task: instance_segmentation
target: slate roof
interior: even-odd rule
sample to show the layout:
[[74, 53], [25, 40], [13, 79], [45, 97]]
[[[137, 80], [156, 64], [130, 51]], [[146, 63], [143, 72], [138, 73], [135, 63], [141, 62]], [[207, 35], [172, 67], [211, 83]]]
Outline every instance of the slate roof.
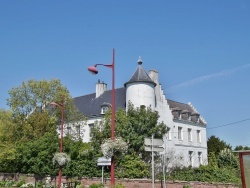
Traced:
[[[97, 98], [95, 93], [89, 94], [87, 95], [74, 98], [74, 102], [78, 110], [84, 114], [88, 117], [97, 117], [102, 116], [101, 113], [101, 106], [104, 104], [111, 104], [111, 90], [107, 90], [101, 95]], [[173, 119], [175, 120], [179, 120], [179, 113], [181, 113], [182, 121], [188, 121], [188, 117], [187, 113], [191, 114], [191, 122], [193, 123], [197, 123], [197, 114], [199, 117], [199, 115], [190, 105], [167, 99], [171, 112], [172, 110]], [[125, 110], [126, 106], [126, 88], [122, 87], [124, 88], [121, 88], [115, 89], [115, 108], [116, 110], [120, 108], [121, 108]], [[200, 117], [199, 123], [203, 125], [207, 124]]]
[[128, 83], [139, 82], [145, 82], [154, 84], [155, 87], [156, 85], [156, 84], [149, 76], [142, 66], [142, 61], [140, 58], [138, 61], [138, 66], [135, 72], [132, 76], [129, 81], [124, 84], [125, 88]]
[[[74, 98], [74, 103], [78, 110], [88, 117], [92, 117], [97, 116], [97, 117], [101, 115], [101, 106], [106, 103], [111, 104], [111, 90], [107, 90], [101, 95], [97, 98], [96, 97], [96, 93], [94, 93], [78, 97]], [[124, 87], [122, 88], [115, 89], [115, 109], [121, 108], [125, 109], [126, 97], [126, 90]]]
[[[181, 120], [185, 121], [189, 121], [188, 120], [189, 115], [191, 117], [190, 122], [195, 123], [199, 123], [203, 125], [206, 125], [206, 122], [202, 119], [204, 118], [200, 118], [200, 114], [193, 108], [188, 104], [182, 103], [176, 101], [170, 100], [169, 99], [167, 100], [170, 108], [171, 109], [174, 120], [179, 120], [180, 113], [181, 115]], [[199, 117], [199, 122], [198, 120]]]

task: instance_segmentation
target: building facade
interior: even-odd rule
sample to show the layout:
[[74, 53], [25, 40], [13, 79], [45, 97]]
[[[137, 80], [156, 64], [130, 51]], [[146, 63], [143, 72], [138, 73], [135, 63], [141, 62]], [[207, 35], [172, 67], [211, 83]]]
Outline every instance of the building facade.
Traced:
[[[129, 80], [129, 81], [124, 84], [124, 87], [115, 89], [115, 109], [121, 108], [125, 110], [128, 103], [131, 102], [136, 107], [151, 107], [152, 110], [158, 111], [159, 115], [158, 122], [163, 122], [168, 126], [169, 130], [164, 139], [164, 143], [167, 166], [169, 168], [176, 166], [191, 166], [196, 167], [202, 164], [207, 164], [207, 151], [206, 128], [206, 122], [190, 102], [187, 104], [167, 99], [159, 82], [159, 76], [156, 70], [145, 71], [142, 65], [142, 61], [139, 57], [137, 69]], [[102, 119], [105, 112], [107, 110], [111, 107], [111, 90], [107, 90], [107, 84], [99, 81], [96, 85], [96, 92], [91, 94], [74, 98], [74, 101], [77, 108], [88, 117], [88, 120], [82, 131], [80, 136], [84, 142], [91, 142], [91, 127], [94, 126], [94, 122]]]

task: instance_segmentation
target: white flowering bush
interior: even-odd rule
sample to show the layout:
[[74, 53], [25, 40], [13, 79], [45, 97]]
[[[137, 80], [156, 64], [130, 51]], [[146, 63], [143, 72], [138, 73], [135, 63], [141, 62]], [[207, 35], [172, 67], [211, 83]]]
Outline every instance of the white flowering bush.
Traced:
[[55, 153], [53, 159], [53, 164], [57, 163], [59, 166], [64, 166], [70, 162], [71, 161], [70, 156], [65, 153], [61, 152], [59, 153]]
[[127, 151], [128, 150], [128, 146], [126, 142], [124, 141], [123, 140], [121, 137], [118, 137], [113, 140], [111, 138], [104, 140], [103, 144], [101, 145], [101, 149], [103, 154], [105, 158], [111, 158], [113, 155], [118, 154], [124, 155]]

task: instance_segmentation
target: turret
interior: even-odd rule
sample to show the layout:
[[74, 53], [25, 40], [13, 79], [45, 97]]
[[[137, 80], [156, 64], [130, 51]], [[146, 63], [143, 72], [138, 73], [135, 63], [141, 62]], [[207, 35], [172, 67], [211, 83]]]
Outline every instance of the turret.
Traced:
[[154, 88], [156, 84], [149, 76], [142, 66], [142, 60], [139, 56], [138, 62], [138, 66], [135, 72], [132, 76], [129, 81], [124, 84], [126, 88], [126, 104], [128, 105], [129, 102], [134, 103], [132, 104], [136, 107], [142, 107], [140, 106], [151, 107], [154, 111], [155, 107], [155, 93]]

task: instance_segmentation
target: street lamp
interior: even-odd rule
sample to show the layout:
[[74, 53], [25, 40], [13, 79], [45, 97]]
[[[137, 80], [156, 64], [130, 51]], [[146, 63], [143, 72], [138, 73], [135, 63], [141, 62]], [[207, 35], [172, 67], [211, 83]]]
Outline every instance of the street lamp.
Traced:
[[[62, 103], [58, 103], [54, 102], [51, 103], [52, 106], [59, 106], [61, 109], [61, 126], [60, 141], [60, 153], [64, 152], [63, 151], [63, 135], [64, 119], [64, 104], [62, 100]], [[62, 172], [62, 166], [59, 166], [58, 182], [58, 188], [62, 187], [61, 186]]]
[[[115, 51], [113, 48], [112, 59], [112, 64], [96, 64], [93, 66], [89, 66], [88, 69], [92, 74], [98, 74], [98, 71], [96, 67], [99, 65], [101, 65], [112, 69], [112, 94], [111, 109], [112, 113], [111, 120], [111, 139], [114, 140], [115, 140], [115, 87], [114, 89], [115, 81], [115, 72], [114, 74], [115, 66]], [[114, 186], [115, 182], [115, 171], [114, 156], [112, 156], [111, 161], [111, 173], [110, 177], [111, 179], [111, 186]]]

